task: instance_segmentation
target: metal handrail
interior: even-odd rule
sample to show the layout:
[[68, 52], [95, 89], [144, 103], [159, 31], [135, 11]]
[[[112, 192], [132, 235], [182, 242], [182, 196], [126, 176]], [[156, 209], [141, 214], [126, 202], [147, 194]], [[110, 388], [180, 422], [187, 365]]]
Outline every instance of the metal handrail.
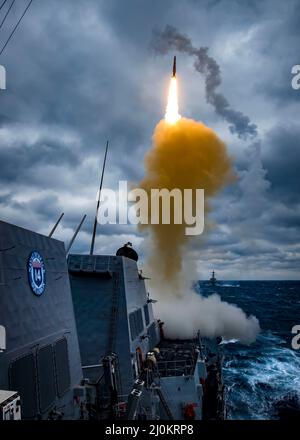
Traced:
[[103, 364], [93, 364], [95, 365], [90, 365], [82, 366], [82, 369], [93, 369], [103, 367]]
[[188, 360], [190, 361], [184, 360], [159, 360], [157, 363], [157, 367], [160, 374], [163, 370], [166, 373], [173, 371], [177, 371], [181, 370], [185, 373], [183, 374], [188, 374], [192, 372], [194, 370], [195, 366], [195, 361], [192, 359]]

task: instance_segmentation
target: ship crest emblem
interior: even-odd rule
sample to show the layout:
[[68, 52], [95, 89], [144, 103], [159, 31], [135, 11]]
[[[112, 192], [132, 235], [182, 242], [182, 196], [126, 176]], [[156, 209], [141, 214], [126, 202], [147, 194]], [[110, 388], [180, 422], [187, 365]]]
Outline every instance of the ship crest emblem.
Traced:
[[31, 289], [35, 295], [39, 296], [43, 294], [46, 286], [46, 282], [45, 275], [46, 272], [43, 257], [37, 252], [35, 251], [30, 254], [28, 262], [28, 272], [29, 282]]

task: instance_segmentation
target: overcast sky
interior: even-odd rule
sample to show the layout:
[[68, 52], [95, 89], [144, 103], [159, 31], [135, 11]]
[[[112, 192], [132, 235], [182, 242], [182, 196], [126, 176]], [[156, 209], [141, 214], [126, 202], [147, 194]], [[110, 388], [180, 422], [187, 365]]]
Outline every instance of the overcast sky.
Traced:
[[[111, 140], [104, 186], [116, 188], [120, 179], [137, 183], [144, 173], [143, 158], [150, 146], [154, 127], [164, 114], [167, 89], [171, 71], [171, 54], [157, 55], [150, 50], [153, 29], [164, 29], [166, 25], [175, 26], [180, 33], [187, 34], [195, 47], [205, 46], [221, 68], [222, 83], [218, 91], [223, 94], [235, 110], [243, 112], [258, 127], [256, 139], [241, 139], [229, 130], [229, 125], [205, 99], [204, 78], [193, 68], [193, 59], [183, 54], [178, 55], [177, 62], [181, 114], [202, 121], [213, 128], [227, 144], [238, 174], [238, 180], [215, 199], [211, 216], [215, 224], [214, 228], [202, 238], [194, 240], [190, 255], [197, 263], [199, 278], [206, 279], [213, 267], [220, 279], [298, 279], [300, 247], [299, 237], [300, 113], [300, 92], [291, 88], [291, 67], [300, 63], [300, 1], [180, 0], [34, 0], [20, 27], [0, 58], [7, 71], [7, 89], [0, 92], [0, 219], [47, 234], [61, 213], [65, 211], [65, 216], [55, 236], [67, 243], [84, 213], [88, 214], [88, 219], [73, 248], [73, 252], [86, 252], [89, 247], [99, 177], [106, 139]], [[143, 238], [133, 226], [99, 226], [96, 251], [100, 253], [114, 253], [119, 246], [130, 240], [144, 259]], [[1, 46], [29, 0], [17, 0], [0, 33]]]

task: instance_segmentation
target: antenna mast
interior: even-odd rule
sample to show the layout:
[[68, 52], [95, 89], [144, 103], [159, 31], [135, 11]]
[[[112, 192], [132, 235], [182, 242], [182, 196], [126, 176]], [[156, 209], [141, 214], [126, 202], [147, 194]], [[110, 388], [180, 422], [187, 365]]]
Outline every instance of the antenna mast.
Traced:
[[86, 218], [86, 215], [84, 215], [75, 232], [66, 250], [66, 255], [68, 254], [78, 234], [80, 230], [82, 225]]
[[48, 236], [49, 237], [51, 238], [55, 231], [61, 220], [64, 215], [64, 214], [63, 212], [55, 224]]
[[97, 203], [96, 212], [93, 230], [91, 245], [90, 250], [90, 255], [93, 255], [94, 251], [95, 240], [96, 236], [97, 228], [98, 221], [97, 221], [100, 203], [101, 194], [103, 182], [105, 168], [106, 162], [107, 153], [108, 149], [109, 141], [106, 142], [106, 147], [105, 152], [103, 165], [102, 170], [101, 178], [100, 182], [99, 191]]

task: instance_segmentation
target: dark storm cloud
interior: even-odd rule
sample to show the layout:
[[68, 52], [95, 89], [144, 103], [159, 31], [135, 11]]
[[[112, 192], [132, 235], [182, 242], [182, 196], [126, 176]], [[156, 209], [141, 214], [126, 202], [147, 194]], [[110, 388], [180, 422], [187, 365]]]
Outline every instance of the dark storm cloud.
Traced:
[[[296, 263], [299, 259], [299, 250], [296, 244], [300, 242], [300, 206], [296, 194], [299, 183], [296, 178], [298, 163], [294, 160], [299, 157], [299, 148], [292, 141], [290, 137], [298, 138], [296, 127], [288, 126], [274, 129], [267, 133], [261, 143], [249, 147], [247, 154], [247, 160], [243, 159], [243, 165], [241, 169], [237, 168], [238, 178], [237, 183], [231, 189], [224, 192], [214, 203], [213, 218], [217, 225], [216, 230], [213, 229], [206, 245], [210, 250], [210, 258], [218, 269], [224, 271], [219, 259], [223, 252], [225, 261], [232, 262], [231, 273], [237, 273], [247, 267], [247, 278], [268, 277], [285, 278], [289, 260], [290, 277], [296, 279], [299, 275], [299, 270]], [[268, 157], [268, 162], [264, 161], [262, 157]], [[292, 174], [290, 179], [288, 174], [292, 169]], [[281, 177], [276, 180], [277, 172]], [[274, 182], [270, 177], [274, 173]]]
[[300, 126], [291, 124], [284, 125], [281, 123], [269, 132], [267, 138], [265, 156], [262, 160], [267, 171], [267, 177], [271, 184], [274, 192], [274, 197], [280, 198], [284, 203], [289, 204], [299, 204], [300, 171]]
[[[41, 167], [47, 165], [52, 165], [56, 167], [76, 167], [79, 163], [79, 158], [71, 151], [70, 146], [65, 144], [62, 139], [53, 139], [49, 136], [42, 135], [37, 141], [27, 143], [24, 139], [18, 138], [13, 144], [5, 145], [3, 142], [0, 149], [0, 183], [7, 184], [11, 182], [28, 183], [32, 181], [34, 172], [37, 167]], [[21, 127], [15, 127], [14, 130], [21, 130]]]
[[10, 119], [6, 116], [1, 114], [0, 115], [0, 127], [4, 125], [5, 123], [9, 122]]
[[300, 29], [299, 23], [300, 21], [300, 5], [299, 1], [291, 1], [286, 3], [287, 7], [281, 19], [277, 16], [277, 26], [270, 27], [266, 33], [264, 41], [261, 48], [264, 52], [267, 63], [272, 70], [274, 77], [270, 80], [269, 75], [262, 77], [260, 82], [256, 86], [257, 93], [260, 93], [270, 98], [279, 106], [286, 104], [299, 102], [299, 94], [291, 86], [292, 75], [291, 70], [292, 66], [299, 64], [299, 51]]
[[4, 193], [6, 194], [1, 194], [0, 197], [0, 205], [7, 204], [10, 202], [11, 202], [11, 195], [12, 197], [11, 193]]
[[38, 197], [34, 197], [26, 202], [22, 201], [22, 202], [11, 199], [11, 206], [12, 208], [23, 212], [24, 215], [27, 215], [33, 212], [37, 216], [41, 219], [45, 221], [49, 221], [49, 219], [56, 217], [60, 209], [60, 205], [58, 199], [58, 197], [54, 194], [48, 194], [47, 196], [43, 195]]
[[[14, 40], [18, 47], [7, 52], [3, 58], [7, 68], [8, 82], [7, 93], [3, 94], [3, 105], [8, 115], [15, 120], [32, 120], [47, 124], [58, 124], [67, 128], [78, 129], [86, 143], [80, 154], [90, 154], [99, 151], [99, 144], [109, 136], [118, 138], [121, 130], [129, 145], [138, 143], [142, 127], [136, 109], [140, 112], [138, 92], [135, 82], [139, 65], [133, 70], [128, 60], [134, 61], [131, 53], [122, 52], [122, 43], [110, 28], [110, 24], [104, 21], [99, 4], [95, 1], [76, 2], [65, 0], [44, 4], [38, 3], [32, 7], [31, 14], [23, 25], [26, 30], [28, 51], [32, 56], [22, 57], [20, 41]], [[115, 142], [115, 152], [123, 151], [119, 143]], [[14, 67], [18, 64], [16, 58], [22, 69], [22, 73]], [[132, 132], [127, 137], [124, 130], [125, 123], [127, 130]]]

